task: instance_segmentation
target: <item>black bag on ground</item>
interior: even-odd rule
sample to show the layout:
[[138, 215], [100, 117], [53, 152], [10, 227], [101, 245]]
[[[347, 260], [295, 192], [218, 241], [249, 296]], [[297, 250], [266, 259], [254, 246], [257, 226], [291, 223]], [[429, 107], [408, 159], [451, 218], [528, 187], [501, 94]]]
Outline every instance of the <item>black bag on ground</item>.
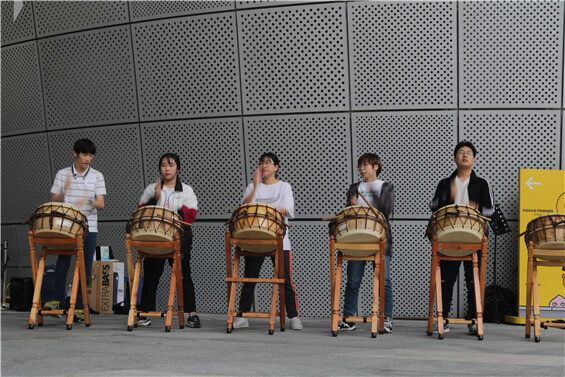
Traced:
[[[490, 322], [492, 323], [497, 322], [497, 316], [500, 323], [505, 323], [505, 315], [516, 315], [517, 305], [517, 295], [512, 290], [498, 286], [491, 285], [485, 288], [484, 311], [483, 316], [484, 322]], [[496, 313], [496, 301], [498, 301], [498, 313]]]
[[10, 285], [10, 310], [23, 311], [30, 311], [32, 306], [33, 292], [33, 281], [31, 277], [27, 277], [23, 278], [12, 278]]

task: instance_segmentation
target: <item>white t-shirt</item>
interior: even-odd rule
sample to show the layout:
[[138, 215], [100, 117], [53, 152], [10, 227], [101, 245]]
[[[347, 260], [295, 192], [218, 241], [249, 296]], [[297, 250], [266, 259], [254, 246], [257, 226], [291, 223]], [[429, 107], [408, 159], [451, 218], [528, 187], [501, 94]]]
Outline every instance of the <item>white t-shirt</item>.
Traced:
[[468, 186], [470, 181], [470, 177], [464, 182], [463, 182], [458, 178], [460, 177], [455, 177], [456, 189], [456, 193], [455, 197], [454, 204], [459, 205], [464, 205], [468, 206], [469, 204]]
[[[254, 196], [249, 203], [260, 203], [269, 205], [278, 208], [282, 207], [288, 211], [289, 216], [284, 219], [288, 224], [288, 219], [294, 219], [294, 202], [292, 190], [290, 184], [280, 181], [271, 185], [267, 185], [260, 183], [257, 188]], [[289, 229], [287, 228], [285, 236], [284, 235], [283, 246], [284, 250], [291, 250], [291, 246], [289, 238]], [[250, 195], [253, 190], [253, 183], [250, 183], [244, 192], [243, 199]]]
[[71, 186], [64, 194], [64, 203], [72, 205], [85, 198], [90, 200], [79, 208], [85, 215], [88, 221], [89, 232], [97, 233], [97, 209], [92, 207], [92, 203], [96, 195], [105, 195], [106, 193], [104, 177], [100, 172], [90, 167], [86, 171], [81, 174], [76, 174], [74, 168], [68, 167], [57, 172], [51, 191], [52, 194], [61, 195], [63, 193], [66, 180], [70, 178]]
[[[372, 206], [377, 207], [377, 199], [380, 195], [381, 191], [384, 181], [380, 180], [376, 180], [369, 182], [362, 182], [359, 184], [358, 191], [362, 193], [370, 202]], [[359, 194], [358, 199], [358, 204], [361, 205], [366, 206], [368, 205], [363, 198]]]

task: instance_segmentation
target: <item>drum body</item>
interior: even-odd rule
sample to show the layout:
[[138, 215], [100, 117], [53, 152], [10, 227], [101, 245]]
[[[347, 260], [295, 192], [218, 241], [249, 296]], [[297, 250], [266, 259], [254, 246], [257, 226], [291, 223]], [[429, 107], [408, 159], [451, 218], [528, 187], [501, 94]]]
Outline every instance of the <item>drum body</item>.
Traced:
[[[88, 224], [87, 219], [83, 212], [78, 208], [68, 204], [56, 202], [48, 202], [38, 207], [32, 217], [30, 225], [34, 233], [34, 237], [41, 238], [67, 239], [76, 237], [81, 230], [83, 239], [84, 239], [88, 232]], [[44, 244], [46, 247], [58, 249], [75, 249], [75, 245]]]
[[551, 260], [558, 261], [565, 260], [565, 214], [552, 214], [538, 217], [530, 221], [527, 225], [525, 237], [526, 245], [532, 240], [536, 249], [555, 250], [555, 252], [544, 253], [536, 250], [535, 254], [537, 259]]
[[[429, 221], [426, 232], [426, 236], [432, 241], [433, 237], [437, 236], [439, 243], [468, 244], [481, 244], [484, 236], [488, 234], [488, 228], [486, 222], [482, 219], [479, 211], [475, 208], [463, 205], [449, 205], [439, 209], [433, 213]], [[443, 249], [437, 251], [448, 256], [458, 257], [472, 254], [475, 250]]]
[[[286, 234], [286, 226], [284, 220], [284, 216], [275, 208], [266, 204], [256, 203], [250, 203], [238, 207], [233, 213], [229, 222], [229, 230], [233, 238], [261, 240], [275, 240], [278, 234]], [[259, 253], [265, 253], [275, 250], [277, 246], [269, 245], [237, 245], [243, 250]]]
[[367, 256], [374, 255], [379, 249], [378, 245], [381, 237], [388, 237], [389, 233], [389, 228], [384, 215], [378, 210], [376, 214], [367, 206], [356, 205], [347, 207], [336, 214], [339, 218], [330, 222], [329, 226], [330, 230], [330, 235], [334, 236], [336, 242], [344, 243], [363, 244], [375, 244], [375, 248], [370, 250], [361, 250], [342, 248], [338, 248], [343, 254], [353, 256]]
[[[184, 231], [182, 224], [178, 222], [182, 219], [177, 213], [170, 209], [164, 207], [149, 205], [140, 208], [133, 213], [127, 225], [126, 231], [131, 234], [131, 240], [136, 241], [163, 242], [172, 242], [177, 234], [182, 238]], [[151, 254], [168, 254], [174, 251], [174, 247], [149, 247], [141, 246], [136, 248], [141, 251]]]

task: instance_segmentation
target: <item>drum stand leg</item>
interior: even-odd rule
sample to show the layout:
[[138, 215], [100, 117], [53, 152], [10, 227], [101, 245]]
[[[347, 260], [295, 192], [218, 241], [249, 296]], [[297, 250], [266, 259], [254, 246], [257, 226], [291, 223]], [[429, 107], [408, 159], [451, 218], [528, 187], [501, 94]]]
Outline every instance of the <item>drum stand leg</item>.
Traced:
[[533, 300], [534, 310], [534, 336], [535, 342], [539, 342], [541, 334], [540, 314], [539, 301], [539, 295], [537, 273], [537, 261], [534, 256], [533, 264], [532, 279]]
[[385, 261], [385, 241], [384, 237], [381, 237], [380, 248], [379, 253], [380, 263], [380, 267], [378, 271], [379, 283], [379, 287], [378, 291], [380, 303], [379, 312], [379, 333], [384, 335], [385, 305], [385, 268], [386, 270]]
[[[70, 305], [69, 309], [67, 313], [67, 319], [66, 324], [67, 326], [67, 330], [71, 330], [72, 328], [74, 318], [76, 302], [77, 298], [79, 278], [79, 272], [81, 263], [80, 263], [79, 259], [76, 260], [73, 276], [72, 286], [71, 290]], [[82, 255], [81, 251], [78, 255]]]
[[479, 280], [478, 261], [477, 254], [475, 251], [472, 255], [473, 273], [474, 286], [475, 294], [475, 299], [477, 322], [477, 336], [479, 340], [483, 340], [483, 327], [482, 298], [481, 291], [482, 291], [481, 287], [482, 285]]
[[441, 274], [441, 267], [437, 257], [435, 267], [435, 278], [436, 298], [437, 318], [438, 338], [443, 340], [444, 336], [444, 329], [443, 306], [442, 297]]
[[176, 262], [176, 278], [177, 300], [178, 313], [179, 327], [180, 329], [184, 329], [184, 304], [182, 272], [182, 258], [180, 252], [180, 238], [178, 244], [178, 252], [179, 253], [175, 252], [174, 261], [174, 265]]
[[[227, 333], [231, 333], [233, 328], [233, 323], [235, 311], [235, 304], [237, 284], [233, 281], [228, 281], [228, 286], [230, 290], [228, 294], [229, 299], [228, 304]], [[234, 263], [233, 270], [231, 270], [231, 277], [229, 274], [228, 277], [234, 278], [238, 278], [239, 267], [241, 255], [240, 254], [240, 248], [236, 246], [234, 259]], [[226, 261], [231, 263], [231, 245], [230, 250], [229, 260]]]
[[79, 234], [77, 237], [77, 263], [79, 264], [79, 268], [81, 292], [83, 304], [83, 314], [85, 318], [85, 327], [90, 327], [90, 310], [88, 301], [87, 288], [87, 281], [86, 277], [85, 264], [83, 244], [82, 236]]
[[437, 240], [435, 237], [432, 246], [432, 258], [431, 263], [430, 282], [429, 303], [428, 318], [427, 335], [430, 336], [433, 334], [433, 328], [434, 306], [435, 297], [436, 279], [436, 267], [438, 263], [437, 244]]
[[131, 240], [131, 234], [127, 233], [129, 234], [126, 234], [126, 249], [127, 253], [126, 256], [128, 273], [129, 291], [131, 294], [133, 287], [133, 282], [134, 268], [132, 251]]
[[[277, 254], [279, 259], [278, 266], [278, 276], [275, 277], [275, 279], [283, 279], [283, 282], [278, 284], [279, 306], [279, 311], [280, 331], [283, 332], [285, 331], [285, 314], [286, 310], [285, 303], [285, 294], [284, 289], [286, 282], [285, 278], [284, 265], [284, 253], [283, 238], [281, 234], [277, 238]], [[275, 262], [275, 270], [276, 268], [276, 260]], [[276, 304], [275, 309], [276, 311]]]
[[532, 288], [533, 284], [532, 280], [533, 272], [533, 241], [528, 246], [527, 278], [526, 301], [526, 310], [525, 333], [525, 337], [530, 338], [531, 331], [531, 327], [532, 323], [531, 324], [532, 296]]
[[[33, 329], [37, 320], [37, 316], [41, 309], [41, 290], [43, 279], [44, 270], [46, 254], [46, 247], [42, 246], [41, 255], [38, 268], [37, 267], [34, 289], [34, 293], [32, 303], [32, 308], [30, 314], [28, 329]], [[32, 246], [35, 252], [34, 243], [30, 244], [30, 249]]]
[[338, 334], [338, 328], [339, 304], [341, 284], [342, 269], [343, 257], [341, 251], [338, 251], [337, 256], [337, 262], [335, 278], [334, 285], [334, 290], [332, 314], [332, 336], [336, 337]]
[[380, 272], [379, 274], [381, 268], [380, 263], [380, 251], [374, 255], [373, 270], [373, 300], [372, 307], [371, 330], [371, 337], [376, 339], [377, 335], [377, 331], [378, 327], [383, 326], [383, 333], [384, 331], [384, 322], [381, 321], [379, 317], [379, 301], [380, 292], [379, 288], [380, 278]]
[[338, 309], [339, 302], [335, 306], [335, 298], [336, 276], [335, 253], [335, 238], [332, 234], [330, 237], [330, 279], [331, 301], [331, 317], [330, 324], [332, 331], [332, 336], [337, 336], [337, 326], [335, 329], [333, 325], [334, 319], [335, 316], [337, 319], [339, 308]]
[[137, 301], [141, 268], [143, 258], [144, 257], [138, 254], [135, 270], [133, 282], [133, 286], [131, 292], [130, 305], [130, 309], [128, 317], [127, 328], [128, 331], [132, 331], [133, 327], [137, 325]]

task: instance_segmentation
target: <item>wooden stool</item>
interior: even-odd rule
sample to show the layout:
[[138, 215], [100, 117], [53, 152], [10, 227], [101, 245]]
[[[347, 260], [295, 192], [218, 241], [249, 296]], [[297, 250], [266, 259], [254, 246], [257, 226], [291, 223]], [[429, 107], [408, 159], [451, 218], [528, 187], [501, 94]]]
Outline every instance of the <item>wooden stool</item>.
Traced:
[[[82, 235], [80, 231], [75, 238], [36, 238], [33, 231], [29, 231], [28, 236], [32, 273], [34, 285], [34, 292], [31, 310], [29, 320], [29, 329], [33, 329], [37, 321], [38, 326], [43, 326], [43, 315], [67, 315], [66, 326], [67, 330], [71, 330], [73, 325], [74, 315], [76, 312], [84, 314], [86, 327], [90, 327], [90, 315], [88, 303], [86, 274], [85, 271], [83, 242]], [[45, 265], [45, 260], [47, 255], [76, 255], [77, 259], [74, 270], [69, 310], [64, 309], [50, 310], [42, 310], [41, 291]], [[80, 278], [81, 291], [83, 302], [83, 310], [77, 310], [75, 308], [78, 291], [79, 280]], [[63, 245], [76, 245], [76, 249], [54, 249], [48, 248], [44, 245], [52, 246]], [[37, 266], [37, 256], [35, 246], [36, 243], [42, 244], [39, 266]]]
[[[429, 304], [429, 309], [427, 335], [431, 336], [433, 332], [433, 321], [434, 297], [436, 302], [438, 335], [438, 339], [444, 339], [444, 323], [452, 323], [475, 324], [475, 320], [469, 320], [458, 318], [450, 318], [444, 321], [443, 313], [440, 260], [452, 261], [472, 261], [473, 265], [473, 276], [475, 296], [477, 335], [478, 340], [483, 340], [483, 314], [482, 310], [484, 301], [484, 297], [486, 274], [486, 267], [488, 247], [487, 237], [483, 237], [483, 242], [479, 244], [455, 244], [439, 243], [436, 235], [432, 241], [432, 253]], [[469, 255], [461, 256], [447, 256], [439, 253], [438, 249], [461, 250], [473, 250]], [[480, 248], [482, 252], [480, 274], [479, 273], [477, 253], [475, 253]]]
[[537, 269], [538, 266], [550, 266], [565, 267], [565, 251], [557, 249], [536, 249], [532, 240], [528, 245], [527, 289], [526, 304], [526, 314], [525, 337], [530, 339], [531, 327], [532, 324], [531, 317], [532, 295], [533, 297], [534, 313], [534, 336], [535, 342], [540, 342], [541, 328], [554, 327], [565, 328], [565, 324], [550, 321], [542, 323], [540, 321], [539, 294], [538, 288]]
[[335, 250], [342, 248], [360, 250], [373, 250], [376, 244], [366, 244], [336, 243], [333, 235], [330, 236], [331, 302], [332, 311], [331, 318], [332, 336], [336, 337], [338, 334], [338, 324], [341, 282], [342, 266], [343, 260], [362, 261], [373, 261], [373, 294], [372, 317], [343, 317], [341, 321], [348, 322], [372, 322], [371, 338], [376, 338], [377, 334], [377, 320], [379, 333], [384, 334], [384, 297], [385, 257], [384, 253], [385, 249], [385, 238], [381, 237], [378, 245], [378, 250], [375, 254], [367, 256], [353, 256], [345, 255], [340, 251], [337, 252], [337, 270], [335, 270]]
[[[244, 317], [255, 318], [269, 318], [269, 335], [274, 334], [275, 323], [275, 319], [278, 314], [280, 321], [280, 330], [285, 331], [284, 272], [283, 235], [279, 234], [275, 240], [261, 240], [241, 239], [231, 238], [231, 234], [228, 229], [225, 236], [225, 246], [227, 275], [226, 279], [228, 292], [228, 306], [227, 333], [232, 333], [234, 316], [240, 314]], [[273, 284], [272, 291], [270, 310], [269, 312], [241, 312], [235, 309], [236, 291], [237, 283], [242, 283], [249, 282]], [[275, 257], [273, 278], [256, 278], [238, 277], [240, 258], [243, 256], [258, 257]], [[261, 253], [255, 253], [242, 250], [237, 245], [271, 245], [276, 246], [276, 250], [271, 252]], [[236, 245], [234, 260], [233, 269], [231, 263], [231, 249], [232, 245]], [[277, 293], [279, 296], [279, 312], [276, 311], [277, 307]]]
[[[181, 260], [181, 248], [180, 239], [177, 234], [172, 242], [133, 241], [129, 232], [126, 236], [126, 245], [128, 265], [128, 273], [131, 296], [130, 303], [130, 308], [127, 325], [127, 330], [132, 331], [133, 327], [137, 327], [137, 321], [140, 316], [155, 317], [165, 317], [165, 331], [170, 333], [173, 315], [178, 315], [179, 325], [180, 330], [184, 328], [184, 315]], [[173, 263], [171, 271], [168, 302], [166, 311], [155, 311], [143, 312], [137, 310], [137, 299], [142, 262], [143, 258], [173, 258]], [[174, 251], [168, 254], [154, 254], [143, 252], [138, 250], [134, 276], [132, 276], [133, 262], [132, 247], [151, 247], [170, 248]], [[176, 288], [178, 312], [173, 312], [175, 293]]]

